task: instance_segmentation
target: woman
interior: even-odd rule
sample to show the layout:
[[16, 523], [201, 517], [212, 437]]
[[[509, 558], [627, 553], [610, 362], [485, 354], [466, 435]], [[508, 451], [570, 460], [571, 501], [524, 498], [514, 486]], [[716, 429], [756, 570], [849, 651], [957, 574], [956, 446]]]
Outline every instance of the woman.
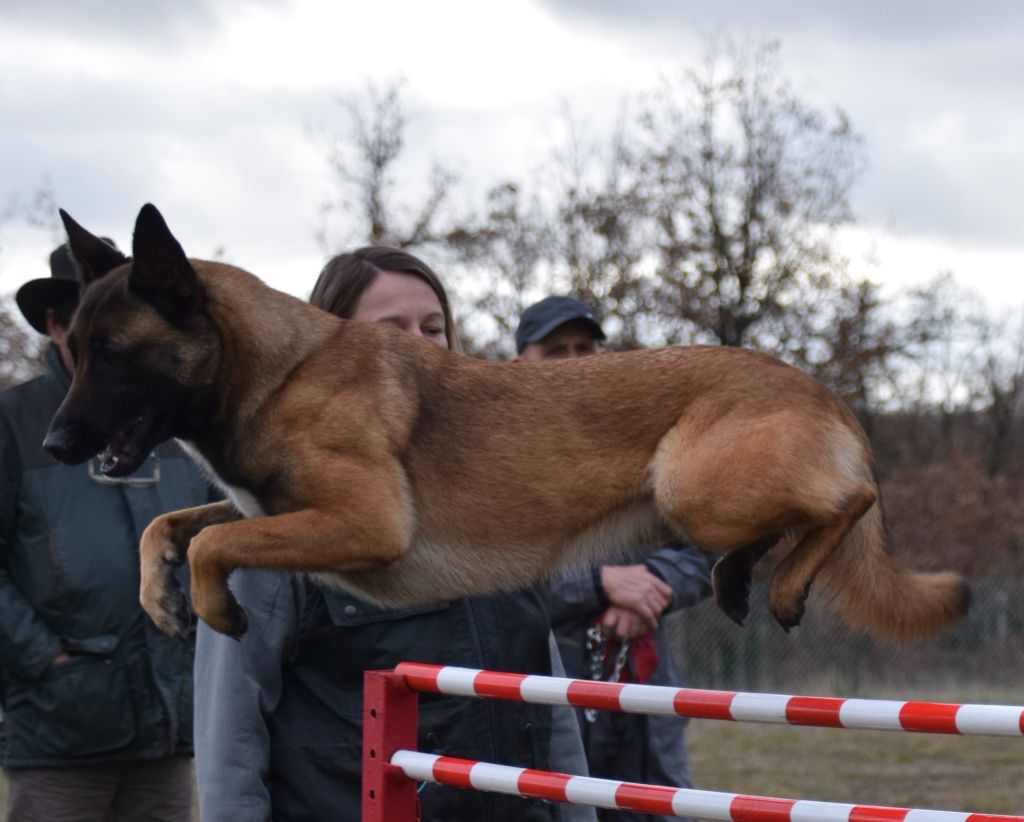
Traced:
[[[562, 672], [550, 638], [548, 601], [539, 589], [396, 610], [378, 608], [339, 590], [321, 587], [305, 576], [239, 568], [231, 577], [232, 589], [248, 611], [249, 629], [239, 642], [199, 625], [197, 640], [195, 721], [197, 774], [202, 818], [220, 822], [235, 820], [358, 820], [360, 816], [362, 674], [366, 669], [387, 669], [404, 660], [543, 674]], [[420, 701], [419, 750], [520, 766], [586, 772], [576, 720], [568, 710], [553, 711], [543, 706], [423, 695]], [[460, 347], [445, 290], [431, 268], [403, 250], [371, 246], [331, 259], [322, 271], [310, 302], [346, 320], [390, 323], [433, 344], [459, 351]], [[425, 784], [421, 790], [422, 819], [427, 820], [512, 820], [524, 822], [593, 818], [591, 810]]]

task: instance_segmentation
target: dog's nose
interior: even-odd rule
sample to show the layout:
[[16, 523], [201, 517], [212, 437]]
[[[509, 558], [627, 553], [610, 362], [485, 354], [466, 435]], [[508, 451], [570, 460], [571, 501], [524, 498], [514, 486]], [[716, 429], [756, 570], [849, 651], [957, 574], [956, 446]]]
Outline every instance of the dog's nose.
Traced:
[[50, 427], [41, 446], [56, 459], [61, 462], [70, 463], [78, 462], [75, 448], [77, 435], [81, 428], [81, 424], [77, 422], [59, 423], [55, 421]]

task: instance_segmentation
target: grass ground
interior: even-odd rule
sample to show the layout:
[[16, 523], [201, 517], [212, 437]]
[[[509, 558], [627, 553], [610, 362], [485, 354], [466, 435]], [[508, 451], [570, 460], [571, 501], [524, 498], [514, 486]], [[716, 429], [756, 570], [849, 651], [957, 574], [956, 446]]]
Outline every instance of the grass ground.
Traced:
[[1024, 814], [1024, 738], [970, 737], [764, 725], [703, 720], [691, 722], [687, 736], [694, 784], [703, 789], [788, 798], [981, 813]]

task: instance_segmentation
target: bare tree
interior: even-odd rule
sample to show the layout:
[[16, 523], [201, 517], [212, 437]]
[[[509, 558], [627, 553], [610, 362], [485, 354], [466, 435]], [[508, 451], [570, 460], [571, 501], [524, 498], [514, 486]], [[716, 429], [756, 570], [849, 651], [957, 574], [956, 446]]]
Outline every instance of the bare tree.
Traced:
[[[982, 345], [978, 333], [984, 309], [976, 294], [960, 285], [950, 272], [942, 272], [931, 280], [906, 292], [901, 309], [908, 318], [905, 333], [908, 356], [900, 373], [900, 406], [915, 417], [918, 423], [911, 431], [920, 459], [932, 459], [957, 447], [956, 437], [964, 432], [964, 426], [955, 423], [978, 409], [983, 402], [984, 385], [975, 378], [981, 366]], [[931, 417], [936, 421], [935, 430], [927, 423]]]
[[0, 389], [25, 381], [41, 369], [42, 339], [32, 332], [26, 331], [16, 315], [17, 310], [10, 298], [0, 299]]
[[[18, 310], [11, 297], [3, 296], [0, 300], [0, 389], [27, 380], [42, 368], [43, 339], [27, 328], [18, 315]], [[0, 229], [12, 222], [23, 222], [46, 233], [53, 238], [55, 244], [59, 241], [60, 231], [55, 190], [51, 180], [47, 176], [34, 191], [30, 200], [26, 203], [19, 197], [13, 197], [0, 215]]]
[[21, 216], [29, 225], [46, 232], [52, 236], [56, 245], [63, 240], [63, 229], [58, 214], [57, 195], [52, 181], [49, 177], [45, 177], [34, 193], [29, 203], [20, 209]]
[[711, 49], [702, 67], [682, 70], [666, 80], [627, 117], [624, 113], [609, 139], [581, 137], [592, 132], [567, 119], [568, 140], [556, 153], [536, 195], [549, 228], [532, 277], [522, 270], [513, 285], [522, 292], [542, 285], [582, 297], [606, 315], [616, 346], [699, 342], [757, 346], [794, 359], [838, 341], [809, 340], [810, 316], [824, 305], [849, 309], [851, 325], [868, 304], [859, 304], [845, 273], [845, 260], [834, 252], [833, 230], [851, 219], [848, 195], [861, 167], [859, 137], [842, 111], [823, 113], [801, 102], [781, 78], [776, 44], [755, 46], [748, 57], [735, 48], [727, 56]]
[[831, 287], [845, 264], [833, 251], [833, 230], [852, 219], [848, 196], [860, 169], [860, 139], [843, 111], [821, 112], [800, 101], [781, 77], [777, 44], [765, 44], [744, 53], [734, 46], [725, 57], [710, 49], [701, 70], [685, 70], [679, 77], [664, 81], [641, 115], [642, 161], [648, 204], [658, 230], [659, 263], [656, 308], [665, 318], [679, 318], [693, 324], [701, 335], [724, 345], [750, 345], [771, 349], [785, 348], [786, 315], [804, 310]]
[[894, 360], [905, 353], [904, 330], [881, 299], [878, 286], [868, 280], [835, 282], [827, 301], [815, 306], [812, 312], [800, 312], [795, 316], [803, 327], [786, 335], [792, 344], [787, 353], [790, 360], [807, 370], [835, 391], [854, 411], [870, 436], [873, 429], [873, 422], [880, 405], [880, 393], [892, 390]]
[[463, 329], [464, 345], [470, 354], [497, 359], [509, 354], [517, 321], [522, 311], [538, 294], [545, 283], [543, 274], [546, 250], [551, 245], [551, 231], [537, 199], [526, 199], [517, 183], [507, 182], [494, 187], [487, 193], [483, 214], [464, 216], [460, 225], [449, 233], [446, 242], [460, 268], [459, 291], [467, 311], [477, 319], [488, 317], [494, 324], [493, 333], [475, 327], [470, 333]]
[[1018, 310], [1012, 320], [994, 321], [986, 316], [978, 316], [974, 320], [979, 346], [980, 365], [975, 376], [982, 384], [983, 403], [981, 411], [986, 427], [984, 445], [984, 459], [986, 468], [990, 476], [1002, 474], [1013, 467], [1020, 438], [1021, 412], [1024, 407], [1024, 312]]
[[499, 356], [511, 351], [511, 341], [519, 315], [528, 304], [550, 293], [571, 294], [600, 310], [617, 347], [631, 347], [654, 340], [643, 339], [643, 325], [651, 310], [644, 297], [650, 283], [643, 275], [643, 208], [639, 202], [622, 124], [608, 142], [581, 139], [581, 130], [568, 113], [563, 117], [569, 139], [537, 176], [530, 195], [524, 192], [524, 184], [508, 182], [491, 190], [481, 216], [470, 219], [448, 238], [461, 263], [475, 275], [473, 285], [486, 289], [472, 303], [474, 310], [492, 316], [499, 338], [485, 342], [482, 351]]
[[[339, 196], [322, 205], [323, 224], [317, 239], [326, 254], [336, 250], [337, 244], [328, 237], [327, 223], [332, 215], [341, 214], [348, 224], [348, 233], [356, 243], [387, 244], [405, 248], [421, 247], [438, 241], [448, 231], [438, 225], [442, 208], [456, 179], [454, 174], [437, 161], [433, 162], [425, 193], [414, 206], [397, 194], [397, 165], [404, 155], [410, 118], [403, 79], [394, 79], [379, 87], [369, 80], [361, 93], [339, 97], [337, 102], [345, 116], [345, 125], [340, 131], [326, 135], [327, 160], [339, 183]], [[401, 188], [407, 195], [408, 183]]]
[[648, 328], [652, 314], [650, 269], [647, 248], [647, 209], [631, 146], [630, 123], [623, 114], [607, 140], [586, 140], [581, 133], [586, 131], [567, 113], [565, 119], [569, 136], [566, 147], [555, 155], [555, 181], [552, 242], [549, 252], [550, 263], [563, 285], [562, 290], [601, 310], [620, 349], [665, 341], [662, 333], [652, 338]]

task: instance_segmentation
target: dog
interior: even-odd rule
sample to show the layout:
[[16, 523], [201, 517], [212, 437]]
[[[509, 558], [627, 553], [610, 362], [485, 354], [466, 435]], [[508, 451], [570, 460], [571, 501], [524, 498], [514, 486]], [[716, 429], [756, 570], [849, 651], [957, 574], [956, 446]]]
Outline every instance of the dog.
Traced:
[[162, 631], [185, 635], [191, 614], [173, 569], [188, 559], [194, 612], [217, 631], [238, 638], [246, 631], [246, 614], [226, 585], [231, 571], [240, 566], [307, 572], [377, 603], [398, 606], [512, 589], [538, 581], [564, 567], [620, 557], [624, 548], [673, 535], [722, 556], [711, 573], [716, 603], [736, 622], [746, 619], [753, 566], [778, 542], [791, 546], [770, 573], [769, 609], [786, 630], [800, 623], [811, 584], [819, 576], [848, 625], [879, 636], [908, 638], [940, 631], [965, 613], [970, 593], [954, 572], [913, 572], [895, 563], [886, 552], [883, 517], [868, 440], [849, 409], [818, 381], [772, 357], [749, 350], [709, 346], [675, 347], [524, 366], [472, 360], [385, 325], [343, 321], [226, 264], [189, 259], [155, 207], [147, 203], [137, 216], [130, 260], [60, 212], [85, 288], [68, 335], [76, 366], [70, 391], [53, 419], [43, 446], [57, 459], [74, 465], [98, 453], [104, 474], [128, 476], [159, 442], [175, 437], [225, 493], [225, 501], [159, 516], [145, 531], [140, 544], [142, 605]]

